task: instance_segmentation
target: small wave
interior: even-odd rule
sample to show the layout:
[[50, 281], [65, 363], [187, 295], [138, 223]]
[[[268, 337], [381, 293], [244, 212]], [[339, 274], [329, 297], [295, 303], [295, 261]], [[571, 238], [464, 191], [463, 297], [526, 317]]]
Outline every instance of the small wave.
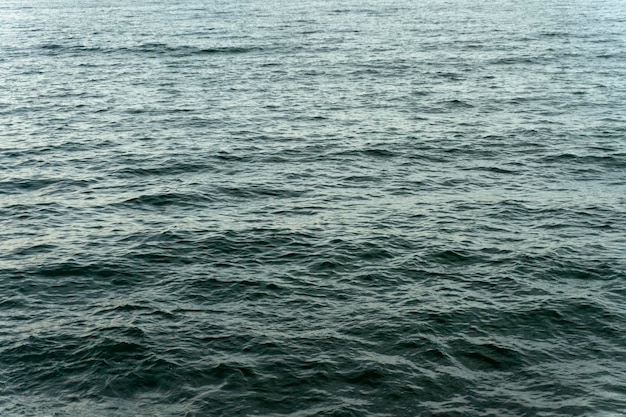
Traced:
[[227, 54], [244, 54], [246, 53], [262, 51], [264, 49], [257, 47], [217, 47], [213, 48], [197, 48], [199, 49], [192, 54], [198, 55]]
[[233, 46], [202, 47], [188, 46], [171, 46], [166, 44], [156, 43], [147, 43], [128, 49], [128, 52], [135, 53], [141, 53], [162, 54], [180, 57], [184, 56], [205, 55], [228, 54], [243, 54], [263, 50], [259, 47]]
[[[94, 278], [110, 278], [112, 281], [98, 281], [106, 286], [109, 282], [113, 284], [126, 282], [142, 276], [140, 272], [134, 270], [124, 263], [111, 264], [106, 262], [80, 263], [72, 261], [67, 261], [54, 264], [49, 264], [37, 266], [30, 266], [15, 273], [25, 277], [33, 277], [54, 278], [54, 281], [46, 281], [46, 286], [50, 284], [54, 284], [57, 292], [61, 293], [72, 286], [76, 286], [76, 288], [88, 288], [94, 283], [90, 280]], [[79, 280], [73, 281], [65, 278], [80, 278]], [[32, 291], [37, 291], [36, 286], [29, 289]]]
[[550, 38], [568, 38], [572, 37], [572, 34], [567, 32], [557, 31], [544, 31], [546, 32], [542, 32], [539, 34], [541, 37]]
[[444, 72], [438, 71], [435, 76], [442, 78], [453, 81], [460, 81], [464, 79], [465, 78], [462, 74], [455, 72]]
[[69, 45], [57, 44], [51, 43], [53, 44], [44, 44], [39, 46], [39, 49], [46, 55], [52, 56], [65, 55], [82, 55], [98, 53], [105, 53], [109, 51], [107, 48], [93, 47], [86, 46], [77, 44], [73, 45]]
[[90, 185], [92, 181], [84, 180], [80, 180], [64, 178], [23, 178], [21, 179], [15, 179], [8, 181], [0, 182], [0, 193], [2, 193], [4, 189], [8, 191], [36, 191], [51, 188], [63, 189], [65, 192], [69, 188], [77, 187], [80, 188], [86, 187]]
[[329, 156], [334, 157], [340, 157], [345, 158], [349, 157], [360, 156], [370, 158], [382, 158], [380, 159], [397, 157], [399, 155], [395, 152], [387, 149], [379, 148], [367, 148], [363, 149], [353, 149], [330, 153]]
[[344, 377], [346, 381], [351, 384], [365, 385], [371, 387], [377, 387], [384, 383], [385, 375], [384, 370], [375, 368], [371, 368], [369, 369], [359, 370], [355, 372], [351, 372]]
[[277, 198], [291, 198], [303, 196], [307, 193], [307, 190], [278, 188], [262, 185], [257, 186], [249, 185], [241, 186], [236, 187], [232, 186], [218, 187], [217, 192], [221, 195], [229, 197], [241, 199], [256, 198], [264, 198], [268, 197]]
[[488, 64], [495, 65], [530, 65], [534, 64], [541, 63], [541, 59], [531, 56], [507, 56], [509, 57], [504, 57], [491, 60]]
[[164, 193], [159, 193], [142, 195], [125, 200], [117, 205], [147, 209], [156, 208], [162, 208], [172, 206], [194, 206], [203, 205], [209, 202], [215, 201], [214, 197], [210, 195], [202, 193], [182, 193], [168, 192]]
[[614, 153], [610, 155], [579, 155], [571, 153], [559, 153], [557, 154], [551, 154], [544, 157], [541, 160], [546, 163], [561, 163], [568, 166], [583, 165], [593, 167], [601, 167], [611, 169], [623, 170], [626, 166], [626, 154], [620, 153]]
[[475, 107], [471, 104], [465, 101], [457, 99], [454, 99], [441, 103], [450, 108], [472, 108]]
[[432, 255], [439, 262], [444, 262], [448, 264], [464, 264], [475, 260], [475, 258], [469, 254], [461, 251], [456, 250], [447, 250], [439, 252]]
[[39, 244], [29, 245], [15, 249], [12, 255], [19, 256], [34, 256], [44, 254], [48, 254], [53, 252], [60, 247], [54, 244], [47, 244]]
[[17, 204], [9, 205], [6, 207], [0, 207], [0, 213], [16, 220], [36, 219], [39, 218], [57, 216], [62, 215], [67, 212], [66, 206], [56, 202], [45, 202], [47, 203], [29, 204]]
[[44, 54], [52, 56], [63, 55], [85, 55], [102, 54], [106, 55], [133, 54], [159, 55], [177, 57], [197, 56], [206, 55], [227, 55], [242, 54], [263, 51], [263, 47], [251, 46], [225, 46], [205, 47], [189, 46], [185, 45], [177, 46], [173, 46], [161, 43], [145, 43], [131, 47], [106, 47], [75, 45], [51, 44], [44, 44], [38, 47]]
[[480, 171], [498, 174], [509, 174], [509, 175], [518, 173], [518, 171], [503, 168], [499, 167], [489, 166], [486, 166], [482, 167], [472, 167], [464, 168], [464, 170], [473, 171]]
[[210, 171], [214, 168], [211, 164], [204, 162], [195, 163], [191, 162], [174, 162], [168, 163], [166, 162], [154, 167], [128, 167], [122, 168], [116, 171], [115, 174], [121, 177], [134, 177], [157, 176], [163, 176], [183, 174], [192, 174], [206, 171]]
[[523, 355], [524, 354], [513, 349], [503, 347], [492, 343], [478, 344], [469, 343], [463, 339], [450, 344], [451, 356], [456, 357], [469, 369], [486, 371], [493, 370], [503, 370], [510, 371], [524, 366]]

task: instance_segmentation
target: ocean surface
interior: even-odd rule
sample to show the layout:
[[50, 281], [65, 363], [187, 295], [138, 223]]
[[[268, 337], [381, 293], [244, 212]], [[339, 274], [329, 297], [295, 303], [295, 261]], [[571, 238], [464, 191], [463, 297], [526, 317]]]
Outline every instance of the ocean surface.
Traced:
[[396, 0], [305, 0], [294, 2], [271, 0], [4, 0], [0, 5], [0, 415], [4, 417], [249, 416], [572, 416], [626, 416], [626, 4], [621, 0]]

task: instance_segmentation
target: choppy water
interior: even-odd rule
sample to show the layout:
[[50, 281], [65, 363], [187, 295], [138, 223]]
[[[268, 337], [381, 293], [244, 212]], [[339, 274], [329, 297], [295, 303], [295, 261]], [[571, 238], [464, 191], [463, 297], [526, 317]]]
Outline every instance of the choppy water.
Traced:
[[356, 1], [128, 1], [10, 0], [0, 4], [0, 408], [1, 416], [619, 416], [626, 412], [626, 5], [621, 1]]

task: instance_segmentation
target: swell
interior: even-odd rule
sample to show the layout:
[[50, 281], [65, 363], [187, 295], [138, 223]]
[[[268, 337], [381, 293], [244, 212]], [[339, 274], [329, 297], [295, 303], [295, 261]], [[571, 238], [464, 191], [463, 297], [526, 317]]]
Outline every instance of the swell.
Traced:
[[[335, 241], [321, 243], [309, 235], [279, 233], [274, 247], [289, 247], [305, 256], [335, 256], [335, 263], [345, 256], [343, 268], [332, 268], [334, 281], [315, 279], [318, 266], [310, 262], [291, 264], [281, 276], [253, 279], [254, 272], [263, 270], [263, 252], [274, 245], [265, 241], [256, 252], [252, 236], [263, 237], [264, 231], [250, 231], [221, 241], [211, 238], [215, 249], [197, 248], [209, 259], [219, 250], [236, 254], [243, 247], [258, 255], [258, 264], [241, 265], [235, 257], [229, 269], [220, 273], [221, 265], [204, 264], [205, 272], [183, 273], [177, 266], [178, 278], [143, 282], [131, 296], [124, 292], [110, 293], [108, 298], [81, 298], [82, 303], [88, 302], [88, 315], [64, 311], [64, 325], [21, 334], [0, 350], [0, 360], [7, 368], [7, 381], [37, 394], [96, 401], [105, 398], [135, 398], [149, 392], [168, 402], [188, 401], [195, 414], [229, 408], [222, 403], [224, 396], [238, 403], [242, 412], [253, 409], [285, 412], [294, 408], [383, 412], [381, 404], [389, 395], [396, 400], [388, 411], [452, 412], [460, 407], [445, 400], [455, 392], [466, 392], [461, 400], [477, 407], [493, 402], [493, 395], [509, 404], [500, 411], [523, 413], [527, 404], [517, 399], [518, 386], [531, 377], [538, 385], [525, 388], [528, 396], [539, 399], [547, 386], [562, 393], [555, 405], [575, 415], [592, 411], [591, 404], [566, 405], [590, 389], [586, 381], [622, 353], [623, 315], [618, 305], [608, 306], [599, 293], [573, 297], [552, 286], [550, 276], [543, 277], [544, 285], [513, 272], [513, 280], [505, 276], [459, 275], [452, 269], [436, 274], [403, 263], [390, 270], [368, 254], [371, 244]], [[430, 252], [432, 263], [466, 266], [468, 262], [488, 262], [487, 253]], [[164, 246], [185, 245], [190, 236], [171, 234], [152, 238]], [[73, 276], [99, 278], [103, 277], [60, 265], [53, 277]], [[551, 367], [556, 357], [570, 361], [568, 377]], [[31, 311], [29, 321], [40, 322], [42, 310], [17, 306]], [[501, 383], [499, 394], [487, 392], [494, 379]], [[491, 299], [499, 291], [513, 297], [508, 301]], [[41, 280], [52, 277], [48, 269], [35, 273]], [[153, 294], [174, 294], [176, 299], [157, 297]], [[422, 401], [417, 406], [412, 399], [417, 394]], [[33, 362], [39, 363], [36, 372], [29, 368]], [[135, 251], [152, 250], [142, 244]], [[583, 365], [586, 360], [595, 361], [592, 367]], [[405, 274], [400, 282], [394, 274]], [[80, 291], [79, 285], [68, 291]], [[295, 389], [299, 398], [291, 398]]]

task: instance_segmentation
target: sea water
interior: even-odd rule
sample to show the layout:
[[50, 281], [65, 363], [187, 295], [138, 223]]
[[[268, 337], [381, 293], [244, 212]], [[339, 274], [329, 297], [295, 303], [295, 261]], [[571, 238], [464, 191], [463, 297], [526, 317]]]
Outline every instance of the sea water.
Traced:
[[619, 416], [626, 413], [626, 6], [623, 1], [345, 0], [174, 0], [4, 0], [0, 6], [0, 416]]

